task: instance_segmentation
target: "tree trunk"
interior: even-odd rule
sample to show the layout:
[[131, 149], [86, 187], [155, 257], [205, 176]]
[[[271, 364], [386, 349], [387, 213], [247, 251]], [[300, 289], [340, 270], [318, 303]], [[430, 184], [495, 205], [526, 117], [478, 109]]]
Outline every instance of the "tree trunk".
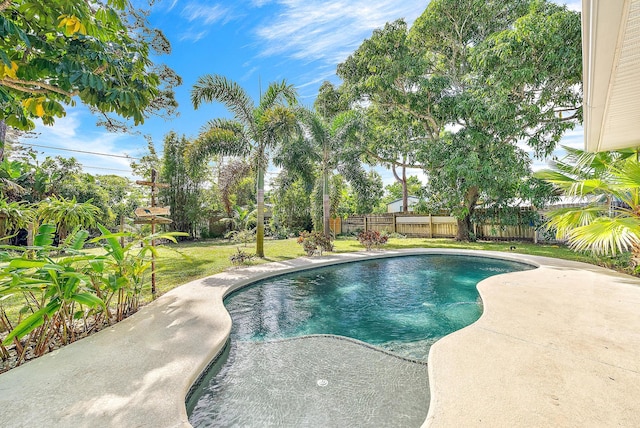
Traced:
[[0, 162], [4, 161], [4, 157], [6, 142], [6, 134], [7, 128], [6, 124], [4, 120], [0, 120]]
[[328, 174], [325, 170], [323, 173], [323, 231], [326, 237], [330, 238], [331, 233], [330, 228], [330, 206], [329, 183], [329, 179]]
[[260, 159], [258, 162], [257, 193], [257, 222], [256, 229], [257, 227], [256, 236], [256, 256], [260, 258], [264, 258], [264, 187], [264, 167]]
[[402, 186], [402, 213], [408, 213], [408, 189], [406, 177], [406, 168], [403, 164], [402, 169], [402, 178], [397, 173], [395, 164], [392, 164], [392, 171], [395, 178]]
[[457, 223], [458, 229], [456, 237], [456, 241], [470, 241], [471, 221], [470, 216], [468, 213], [465, 217], [457, 219]]
[[404, 165], [402, 168], [402, 180], [403, 202], [403, 213], [408, 213], [408, 189], [406, 175], [406, 168]]
[[458, 229], [456, 237], [457, 241], [470, 241], [470, 233], [472, 229], [471, 218], [475, 209], [479, 196], [479, 192], [477, 187], [472, 187], [467, 190], [464, 203], [465, 209], [465, 214], [462, 218], [458, 218], [457, 221]]

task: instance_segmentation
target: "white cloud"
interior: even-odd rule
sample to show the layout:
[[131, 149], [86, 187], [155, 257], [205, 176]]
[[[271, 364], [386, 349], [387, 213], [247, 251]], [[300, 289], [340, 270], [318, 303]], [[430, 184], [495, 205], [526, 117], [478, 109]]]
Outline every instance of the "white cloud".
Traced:
[[[142, 146], [139, 141], [143, 137], [132, 137], [131, 135], [111, 133], [89, 124], [94, 122], [89, 114], [84, 112], [84, 108], [67, 108], [67, 116], [56, 120], [54, 126], [47, 126], [37, 123], [35, 131], [36, 137], [21, 141], [27, 146], [34, 144], [33, 149], [38, 152], [38, 158], [41, 162], [46, 156], [54, 157], [59, 156], [66, 158], [73, 157], [82, 165], [86, 172], [94, 174], [113, 174], [131, 177], [133, 175], [124, 171], [130, 170], [130, 160], [120, 157], [103, 156], [86, 152], [120, 156], [129, 155], [134, 157], [139, 154], [125, 151], [122, 146], [131, 146], [131, 141], [136, 140], [133, 144], [134, 148]], [[51, 149], [56, 148], [63, 150]]]
[[259, 67], [255, 66], [246, 71], [246, 73], [238, 80], [243, 81], [245, 81], [249, 79], [253, 74], [259, 70]]
[[179, 0], [173, 0], [171, 4], [168, 8], [167, 10], [169, 11], [173, 10], [173, 8], [177, 5], [178, 1]]
[[214, 5], [205, 5], [193, 2], [188, 4], [182, 9], [181, 16], [188, 20], [189, 22], [196, 21], [202, 22], [203, 24], [208, 25], [218, 22], [227, 20], [229, 16], [229, 10], [226, 8], [218, 4]]
[[380, 0], [373, 2], [369, 0], [357, 0], [349, 1], [343, 0], [315, 1], [301, 0], [278, 0], [277, 2], [283, 9], [277, 17], [257, 29], [257, 35], [266, 46], [263, 55], [287, 54], [296, 60], [319, 61], [334, 64], [341, 62], [359, 46], [365, 38], [369, 37], [374, 29], [383, 27], [385, 23], [404, 17], [409, 25], [423, 12], [426, 6], [425, 2], [399, 2], [395, 0]]
[[191, 41], [196, 42], [202, 39], [208, 35], [208, 31], [201, 31], [199, 32], [191, 32], [183, 33], [179, 36], [179, 40], [182, 41]]

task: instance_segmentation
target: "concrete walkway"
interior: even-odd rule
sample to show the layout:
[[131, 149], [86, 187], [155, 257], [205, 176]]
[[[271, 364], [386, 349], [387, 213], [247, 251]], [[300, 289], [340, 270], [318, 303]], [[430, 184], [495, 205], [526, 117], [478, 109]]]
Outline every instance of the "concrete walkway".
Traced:
[[[640, 426], [640, 280], [585, 264], [524, 255], [452, 250], [408, 250], [374, 253], [374, 257], [436, 253], [481, 255], [529, 262], [541, 267], [534, 270], [490, 277], [479, 285], [485, 311], [478, 322], [437, 342], [431, 349], [429, 364], [431, 403], [425, 426]], [[117, 325], [0, 375], [0, 424], [4, 427], [168, 427], [189, 426], [184, 401], [189, 387], [224, 344], [232, 323], [221, 302], [228, 291], [265, 277], [312, 267], [368, 258], [372, 253], [350, 253], [314, 258], [304, 258], [229, 271], [182, 285]]]

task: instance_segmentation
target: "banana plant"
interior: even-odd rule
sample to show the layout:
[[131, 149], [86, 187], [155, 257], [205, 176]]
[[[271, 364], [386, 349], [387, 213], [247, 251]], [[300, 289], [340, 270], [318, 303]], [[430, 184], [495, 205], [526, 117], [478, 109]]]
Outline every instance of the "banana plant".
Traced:
[[[176, 236], [188, 236], [188, 234], [180, 232], [157, 233], [146, 236], [136, 235], [130, 232], [112, 233], [102, 225], [97, 226], [103, 234], [89, 241], [101, 245], [105, 252], [105, 256], [91, 261], [91, 275], [96, 292], [105, 302], [107, 306], [107, 319], [111, 319], [110, 308], [115, 304], [115, 320], [119, 321], [139, 308], [141, 295], [144, 283], [144, 276], [151, 268], [151, 256], [158, 256], [157, 249], [151, 241], [165, 239], [176, 243]], [[125, 245], [121, 244], [120, 237], [126, 237], [130, 241]]]
[[[7, 322], [2, 323], [11, 330], [1, 345], [6, 346], [13, 342], [20, 355], [20, 361], [24, 360], [26, 349], [25, 343], [33, 344], [35, 357], [42, 355], [56, 343], [66, 344], [76, 340], [79, 320], [85, 319], [85, 331], [88, 331], [87, 317], [93, 316], [93, 326], [100, 327], [105, 321], [120, 320], [138, 309], [144, 282], [144, 275], [151, 267], [150, 255], [157, 255], [157, 250], [152, 244], [152, 240], [165, 239], [176, 242], [175, 237], [187, 235], [183, 233], [159, 233], [147, 236], [134, 236], [130, 233], [113, 234], [102, 225], [97, 225], [102, 234], [89, 242], [100, 244], [104, 250], [104, 254], [90, 254], [84, 251], [89, 232], [75, 228], [59, 246], [53, 246], [56, 229], [54, 225], [44, 224], [39, 227], [33, 246], [26, 247], [0, 246], [0, 299], [13, 295], [22, 295], [28, 303], [21, 313], [29, 313], [14, 326]], [[126, 245], [121, 245], [119, 239], [122, 235], [134, 239]], [[110, 309], [115, 306], [115, 318]]]
[[[60, 247], [52, 246], [56, 229], [53, 225], [43, 224], [34, 239], [34, 245], [24, 249], [22, 254], [13, 256], [6, 254], [4, 258], [7, 263], [0, 272], [0, 296], [18, 293], [28, 296], [27, 301], [31, 303], [28, 309], [33, 312], [13, 328], [2, 343], [6, 345], [31, 333], [35, 332], [36, 354], [44, 352], [50, 341], [57, 338], [63, 345], [75, 340], [74, 320], [84, 313], [84, 308], [92, 309], [105, 307], [105, 303], [92, 292], [90, 277], [82, 270], [87, 261], [97, 257], [80, 253], [89, 235], [87, 231], [75, 229]], [[62, 252], [70, 256], [54, 257]], [[15, 251], [18, 247], [8, 248], [3, 248]]]

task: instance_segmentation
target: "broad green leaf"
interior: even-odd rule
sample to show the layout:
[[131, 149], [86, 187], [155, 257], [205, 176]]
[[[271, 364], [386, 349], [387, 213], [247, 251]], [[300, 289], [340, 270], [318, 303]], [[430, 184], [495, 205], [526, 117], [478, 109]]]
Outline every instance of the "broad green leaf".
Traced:
[[34, 246], [39, 247], [47, 247], [53, 245], [55, 234], [56, 229], [55, 225], [49, 224], [44, 224], [39, 227], [38, 232], [34, 238]]
[[19, 339], [21, 338], [43, 324], [45, 317], [50, 317], [60, 308], [61, 304], [59, 300], [54, 300], [25, 319], [12, 330], [2, 343], [6, 346], [10, 344], [14, 337]]
[[105, 302], [95, 295], [90, 293], [85, 292], [83, 293], [77, 293], [71, 296], [71, 299], [83, 305], [91, 307], [101, 306], [105, 307]]

